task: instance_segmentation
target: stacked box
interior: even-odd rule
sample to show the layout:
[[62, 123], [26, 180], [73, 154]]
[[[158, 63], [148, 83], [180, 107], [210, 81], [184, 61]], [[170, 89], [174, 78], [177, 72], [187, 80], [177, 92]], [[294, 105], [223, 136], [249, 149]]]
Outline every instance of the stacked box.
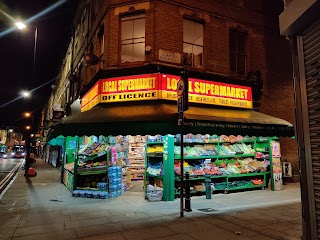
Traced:
[[109, 189], [109, 197], [112, 198], [117, 197], [121, 195], [122, 181], [122, 167], [120, 166], [113, 166], [108, 168]]
[[109, 197], [109, 196], [108, 192], [104, 191], [100, 191], [86, 190], [74, 190], [72, 194], [74, 198], [75, 197], [79, 197], [90, 198], [105, 199]]

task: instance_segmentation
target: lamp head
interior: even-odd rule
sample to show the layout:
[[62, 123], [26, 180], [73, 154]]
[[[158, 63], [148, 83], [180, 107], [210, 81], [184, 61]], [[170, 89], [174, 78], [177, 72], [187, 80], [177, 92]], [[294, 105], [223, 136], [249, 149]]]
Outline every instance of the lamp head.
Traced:
[[26, 26], [23, 22], [16, 22], [15, 24], [18, 29], [21, 30], [27, 27]]

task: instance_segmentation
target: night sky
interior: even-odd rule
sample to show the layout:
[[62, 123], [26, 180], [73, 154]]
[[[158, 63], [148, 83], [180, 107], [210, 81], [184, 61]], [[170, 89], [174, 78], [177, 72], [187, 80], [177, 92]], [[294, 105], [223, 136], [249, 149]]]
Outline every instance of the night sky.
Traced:
[[[30, 124], [31, 120], [26, 119], [22, 117], [24, 112], [31, 110], [34, 114], [34, 121], [33, 132], [36, 132], [37, 124], [40, 118], [41, 109], [47, 104], [53, 82], [32, 93], [32, 97], [30, 100], [20, 99], [3, 107], [3, 105], [20, 96], [21, 90], [27, 89], [31, 89], [31, 86], [36, 87], [55, 78], [58, 74], [70, 40], [72, 32], [72, 19], [74, 11], [75, 1], [69, 0], [49, 13], [36, 19], [29, 24], [27, 28], [22, 31], [17, 29], [2, 37], [1, 33], [14, 26], [14, 21], [0, 12], [0, 51], [1, 55], [0, 60], [1, 81], [0, 94], [0, 127], [11, 126], [19, 127], [21, 132], [23, 132], [24, 126]], [[5, 0], [0, 2], [0, 9], [16, 19], [28, 19], [53, 4], [60, 1], [46, 0]], [[38, 31], [35, 71], [33, 73], [35, 27]]]

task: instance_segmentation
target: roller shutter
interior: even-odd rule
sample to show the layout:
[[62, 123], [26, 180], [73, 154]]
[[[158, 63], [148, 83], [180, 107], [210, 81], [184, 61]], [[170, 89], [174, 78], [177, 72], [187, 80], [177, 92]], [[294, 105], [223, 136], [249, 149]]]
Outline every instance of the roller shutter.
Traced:
[[310, 135], [311, 150], [311, 154], [313, 177], [314, 189], [315, 207], [317, 223], [318, 235], [318, 239], [320, 239], [320, 170], [320, 22], [318, 21], [309, 28], [303, 33], [303, 42], [304, 60], [305, 70], [306, 88], [307, 98], [308, 112]]

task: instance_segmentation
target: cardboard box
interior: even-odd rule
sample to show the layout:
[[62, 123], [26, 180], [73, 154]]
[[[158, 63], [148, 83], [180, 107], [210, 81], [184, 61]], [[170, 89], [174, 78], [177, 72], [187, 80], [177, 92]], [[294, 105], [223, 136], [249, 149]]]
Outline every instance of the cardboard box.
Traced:
[[160, 179], [156, 178], [155, 181], [156, 186], [159, 187], [163, 188], [163, 181]]

